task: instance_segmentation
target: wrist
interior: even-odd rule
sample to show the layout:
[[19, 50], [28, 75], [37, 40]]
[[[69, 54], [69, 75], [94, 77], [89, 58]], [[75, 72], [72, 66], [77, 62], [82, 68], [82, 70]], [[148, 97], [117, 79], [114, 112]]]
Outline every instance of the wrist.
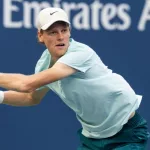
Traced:
[[4, 98], [4, 92], [2, 91], [0, 91], [0, 104], [3, 102]]

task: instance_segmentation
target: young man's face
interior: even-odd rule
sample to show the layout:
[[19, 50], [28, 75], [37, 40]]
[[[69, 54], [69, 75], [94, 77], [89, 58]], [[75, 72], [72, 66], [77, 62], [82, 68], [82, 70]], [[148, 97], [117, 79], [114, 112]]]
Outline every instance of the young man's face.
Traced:
[[48, 49], [53, 59], [56, 60], [65, 54], [69, 46], [70, 33], [70, 29], [68, 25], [69, 24], [67, 24], [63, 22], [57, 22], [55, 23], [46, 30], [41, 32], [38, 32], [39, 41], [44, 43], [45, 45]]

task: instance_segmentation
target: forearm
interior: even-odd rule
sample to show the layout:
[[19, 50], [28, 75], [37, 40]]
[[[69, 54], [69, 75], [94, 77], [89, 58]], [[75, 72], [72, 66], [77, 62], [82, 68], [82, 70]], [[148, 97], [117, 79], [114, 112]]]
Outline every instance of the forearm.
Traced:
[[1, 87], [11, 90], [18, 91], [23, 92], [21, 91], [26, 92], [22, 90], [24, 86], [24, 83], [26, 83], [28, 76], [26, 76], [22, 74], [14, 74], [4, 73], [0, 73], [0, 87]]
[[30, 98], [30, 93], [24, 93], [13, 91], [5, 91], [4, 94], [4, 99], [2, 103], [3, 104], [5, 104], [15, 106], [31, 106], [36, 104], [35, 102], [37, 101], [32, 100], [31, 96]]
[[30, 75], [16, 74], [0, 73], [0, 87], [2, 87], [11, 90], [16, 91], [29, 93], [34, 91], [38, 88], [51, 83], [62, 79], [76, 72], [76, 70], [66, 65], [60, 63], [56, 63], [52, 68], [48, 69], [45, 70], [36, 74]]

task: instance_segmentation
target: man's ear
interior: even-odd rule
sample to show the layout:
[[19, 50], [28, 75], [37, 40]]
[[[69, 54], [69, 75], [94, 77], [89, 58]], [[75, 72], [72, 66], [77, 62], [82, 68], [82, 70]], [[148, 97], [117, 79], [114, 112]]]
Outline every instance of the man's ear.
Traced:
[[70, 35], [69, 37], [71, 37], [71, 27], [69, 27]]
[[69, 28], [69, 39], [71, 36], [71, 32]]
[[42, 43], [44, 42], [43, 39], [43, 33], [40, 31], [37, 32], [38, 40], [41, 44]]

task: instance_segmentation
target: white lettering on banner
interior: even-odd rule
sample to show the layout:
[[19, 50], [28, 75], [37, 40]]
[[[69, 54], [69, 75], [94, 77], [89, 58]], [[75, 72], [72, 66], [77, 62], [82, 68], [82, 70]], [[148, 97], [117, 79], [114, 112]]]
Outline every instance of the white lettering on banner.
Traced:
[[[47, 1], [39, 3], [35, 1], [31, 2], [24, 1], [23, 3], [23, 0], [4, 0], [4, 15], [3, 20], [5, 29], [6, 28], [22, 28], [20, 27], [28, 28], [28, 29], [32, 28], [32, 23], [31, 25], [32, 19], [31, 20], [32, 9], [34, 14], [33, 21], [33, 26], [36, 27], [36, 17], [41, 9], [48, 7], [50, 7], [50, 5]], [[23, 4], [23, 20], [19, 21], [13, 21], [13, 15], [12, 17], [13, 11], [20, 13], [18, 7], [12, 4], [12, 2], [19, 2]]]
[[[27, 0], [3, 0], [3, 24], [5, 28], [24, 28], [28, 29], [35, 28], [36, 26], [36, 18], [41, 9], [48, 7], [60, 7], [64, 9], [68, 15], [70, 20], [72, 24], [72, 28], [79, 30], [83, 29], [84, 30], [99, 30], [103, 29], [111, 31], [119, 30], [120, 31], [128, 30], [130, 28], [132, 21], [130, 16], [129, 13], [131, 9], [130, 5], [125, 3], [119, 4], [107, 3], [103, 4], [100, 0], [94, 0], [90, 5], [85, 2], [70, 2], [59, 0], [53, 0], [53, 2], [46, 1], [38, 2], [38, 0], [31, 1]], [[146, 27], [146, 23], [150, 20], [150, 0], [147, 0], [143, 9], [143, 11], [137, 27], [139, 31], [144, 31]], [[19, 18], [15, 17], [16, 14], [22, 16]], [[14, 20], [14, 18], [16, 18], [19, 20]], [[20, 5], [16, 5], [17, 2]]]
[[79, 9], [80, 10], [81, 8], [81, 10], [78, 14], [77, 13], [73, 19], [73, 24], [76, 29], [82, 29], [89, 30], [90, 28], [89, 21], [89, 17], [86, 16], [89, 16], [89, 10], [88, 5], [87, 5], [84, 3], [80, 3], [79, 4], [78, 3], [76, 7], [77, 11]]
[[96, 30], [100, 29], [99, 20], [100, 17], [99, 13], [100, 9], [104, 6], [100, 3], [99, 2], [98, 0], [94, 1], [91, 5], [92, 14], [91, 15], [91, 25], [94, 30]]
[[[89, 29], [98, 30], [100, 29], [100, 22], [102, 23], [102, 27], [105, 29], [110, 30], [117, 30], [115, 29], [123, 30], [127, 29], [130, 27], [131, 21], [130, 17], [127, 13], [126, 11], [129, 11], [130, 9], [129, 5], [125, 4], [122, 4], [117, 7], [116, 5], [112, 4], [107, 4], [104, 6], [105, 5], [101, 4], [99, 0], [95, 0], [90, 6], [90, 7], [85, 3], [82, 2], [77, 4], [72, 2], [73, 3], [66, 4], [68, 3], [64, 3], [63, 2], [62, 7], [67, 13], [70, 19], [71, 10], [72, 11], [76, 11], [81, 10], [72, 18], [73, 21], [73, 24], [72, 24], [74, 28], [78, 29], [91, 30]], [[118, 16], [119, 18], [123, 22], [122, 25], [118, 23], [118, 26], [117, 23], [110, 24], [110, 20]], [[91, 11], [91, 21], [90, 18], [90, 9]], [[100, 12], [101, 10], [101, 14], [100, 16]], [[120, 14], [120, 15], [118, 14], [119, 12]]]
[[111, 23], [111, 20], [116, 17], [117, 13], [117, 6], [113, 4], [107, 4], [102, 10], [101, 14], [103, 27], [105, 27], [105, 29], [110, 30], [115, 30], [117, 26], [117, 23]]
[[150, 0], [147, 0], [145, 4], [144, 9], [142, 14], [138, 25], [138, 29], [141, 31], [144, 31], [145, 30], [147, 21], [150, 20]]
[[4, 5], [3, 18], [4, 27], [9, 28], [21, 28], [22, 26], [22, 21], [12, 21], [12, 13], [13, 11], [18, 12], [19, 12], [19, 8], [16, 6], [12, 4], [12, 1], [20, 2], [23, 0], [5, 0], [3, 1]]
[[130, 27], [131, 23], [131, 19], [128, 14], [129, 13], [125, 13], [131, 10], [130, 9], [129, 5], [125, 4], [120, 4], [120, 6], [118, 8], [118, 17], [124, 22], [122, 24], [118, 24], [118, 26], [117, 26], [119, 30], [126, 30]]

